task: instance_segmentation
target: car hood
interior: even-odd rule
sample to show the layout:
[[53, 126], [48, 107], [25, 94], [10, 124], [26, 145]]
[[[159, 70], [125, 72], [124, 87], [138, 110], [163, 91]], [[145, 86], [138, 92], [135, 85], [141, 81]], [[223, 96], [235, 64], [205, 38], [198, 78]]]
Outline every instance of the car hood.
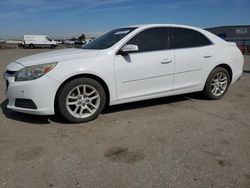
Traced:
[[7, 70], [15, 71], [20, 70], [21, 67], [26, 67], [43, 64], [57, 62], [61, 62], [73, 59], [77, 59], [78, 58], [80, 59], [94, 57], [98, 55], [99, 51], [100, 50], [86, 50], [82, 49], [70, 48], [71, 49], [66, 49], [58, 50], [50, 52], [41, 53], [33, 55], [18, 59], [14, 62], [13, 62], [6, 66]]

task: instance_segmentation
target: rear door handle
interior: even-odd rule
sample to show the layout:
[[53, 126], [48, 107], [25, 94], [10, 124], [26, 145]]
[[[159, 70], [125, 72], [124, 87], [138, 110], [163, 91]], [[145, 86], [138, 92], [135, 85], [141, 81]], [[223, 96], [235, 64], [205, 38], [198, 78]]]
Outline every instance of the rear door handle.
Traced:
[[172, 60], [170, 59], [163, 59], [165, 60], [161, 61], [161, 64], [168, 64], [172, 62]]
[[210, 54], [206, 54], [202, 57], [207, 58], [211, 58], [213, 56]]

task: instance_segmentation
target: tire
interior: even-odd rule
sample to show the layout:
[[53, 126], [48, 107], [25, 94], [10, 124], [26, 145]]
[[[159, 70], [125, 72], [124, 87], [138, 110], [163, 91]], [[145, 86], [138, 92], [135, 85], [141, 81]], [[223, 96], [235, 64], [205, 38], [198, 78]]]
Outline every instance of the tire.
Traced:
[[[90, 78], [79, 78], [72, 80], [64, 85], [59, 91], [57, 98], [58, 110], [62, 117], [63, 117], [68, 121], [72, 123], [81, 123], [90, 121], [96, 119], [100, 113], [101, 113], [105, 106], [106, 100], [106, 95], [104, 90], [101, 84], [95, 80]], [[84, 91], [85, 88], [85, 93]]]
[[35, 47], [33, 44], [29, 44], [29, 48], [32, 49], [36, 48]]
[[18, 44], [18, 48], [24, 48], [24, 45], [22, 44]]
[[57, 47], [55, 45], [51, 45], [51, 49], [55, 49]]
[[206, 82], [205, 86], [203, 90], [203, 95], [206, 99], [213, 100], [217, 100], [222, 98], [226, 93], [230, 84], [230, 77], [228, 72], [225, 68], [221, 67], [217, 67], [210, 73]]

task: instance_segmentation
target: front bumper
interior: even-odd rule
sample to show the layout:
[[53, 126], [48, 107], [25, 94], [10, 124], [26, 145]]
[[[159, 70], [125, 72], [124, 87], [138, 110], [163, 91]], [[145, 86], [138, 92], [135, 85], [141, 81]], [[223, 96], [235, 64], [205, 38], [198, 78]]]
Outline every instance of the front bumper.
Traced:
[[[59, 82], [45, 75], [35, 80], [15, 82], [13, 77], [9, 77], [6, 74], [5, 78], [7, 81], [8, 85], [6, 91], [6, 95], [8, 99], [8, 103], [7, 108], [20, 112], [25, 113], [39, 115], [52, 115], [55, 113], [54, 110], [54, 101], [57, 90], [59, 87]], [[37, 107], [36, 109], [28, 108], [17, 107], [15, 104], [17, 99], [25, 99], [32, 100]]]

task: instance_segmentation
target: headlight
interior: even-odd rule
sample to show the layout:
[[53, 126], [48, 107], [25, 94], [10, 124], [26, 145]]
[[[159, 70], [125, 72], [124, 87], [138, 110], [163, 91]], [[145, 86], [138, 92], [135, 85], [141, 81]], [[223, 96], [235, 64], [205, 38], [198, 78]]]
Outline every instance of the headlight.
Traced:
[[56, 66], [57, 62], [53, 63], [45, 64], [33, 66], [24, 68], [20, 70], [15, 73], [15, 81], [24, 81], [33, 80], [38, 78], [44, 75], [50, 71]]

